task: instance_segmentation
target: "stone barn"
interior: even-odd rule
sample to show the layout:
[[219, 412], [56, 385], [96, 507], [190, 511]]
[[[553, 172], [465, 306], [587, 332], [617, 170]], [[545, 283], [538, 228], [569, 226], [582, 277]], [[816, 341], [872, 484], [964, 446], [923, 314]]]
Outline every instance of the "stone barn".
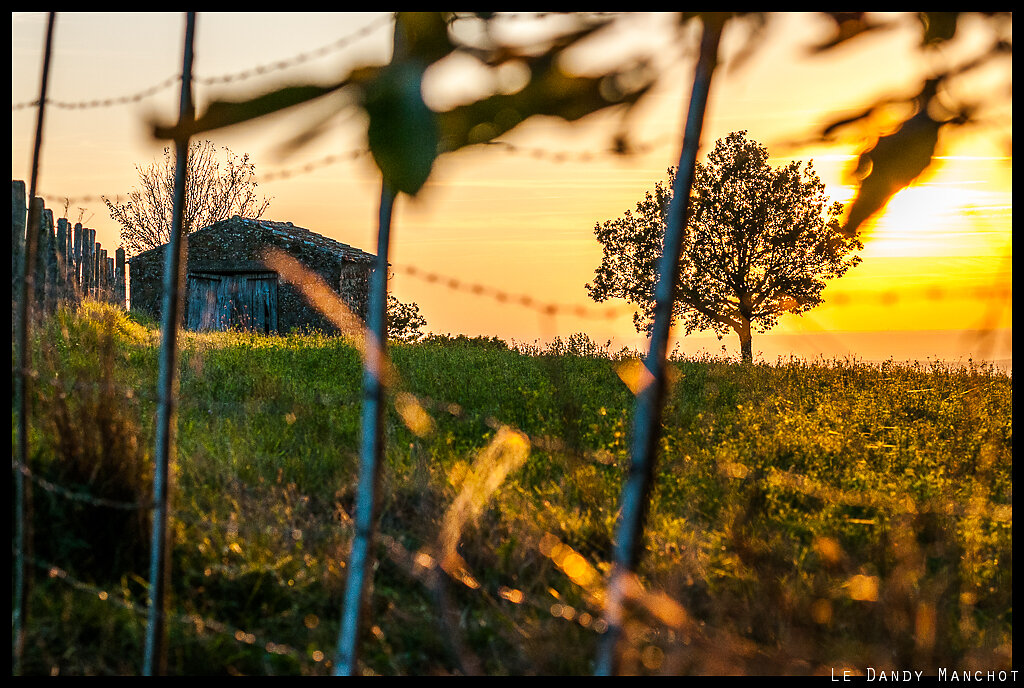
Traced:
[[[194, 331], [241, 329], [265, 333], [284, 333], [295, 330], [317, 330], [337, 334], [338, 328], [306, 296], [298, 281], [318, 278], [340, 296], [352, 313], [365, 322], [369, 280], [376, 256], [290, 223], [234, 217], [192, 232], [185, 237], [185, 288], [181, 326]], [[163, 303], [164, 244], [129, 259], [130, 307], [160, 317]], [[271, 267], [267, 257], [276, 249], [303, 268], [304, 277], [298, 279], [293, 271], [284, 276]]]

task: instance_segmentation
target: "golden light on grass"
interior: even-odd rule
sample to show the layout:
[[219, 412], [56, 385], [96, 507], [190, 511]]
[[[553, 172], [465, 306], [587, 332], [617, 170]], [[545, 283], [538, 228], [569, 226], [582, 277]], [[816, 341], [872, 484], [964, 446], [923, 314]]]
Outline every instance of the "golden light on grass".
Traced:
[[281, 280], [300, 289], [313, 305], [325, 315], [343, 334], [358, 335], [363, 331], [363, 323], [328, 285], [323, 279], [300, 264], [297, 260], [280, 250], [271, 248], [265, 253], [264, 260], [269, 268], [279, 273]]
[[653, 671], [660, 669], [664, 661], [664, 653], [659, 647], [652, 645], [648, 645], [640, 652], [640, 661], [646, 669]]
[[582, 587], [587, 588], [593, 586], [600, 577], [597, 572], [586, 560], [583, 556], [576, 552], [573, 552], [563, 560], [562, 569], [571, 580]]
[[404, 423], [413, 433], [420, 437], [426, 437], [433, 431], [434, 425], [432, 417], [423, 407], [415, 396], [406, 392], [400, 392], [395, 396], [394, 403], [396, 410]]
[[930, 650], [934, 646], [935, 642], [937, 618], [936, 610], [933, 604], [926, 602], [920, 602], [917, 607], [915, 617], [915, 644], [920, 649]]
[[435, 559], [427, 553], [422, 551], [416, 553], [413, 559], [415, 566], [427, 570], [433, 569], [436, 564]]
[[438, 539], [440, 565], [449, 575], [471, 588], [480, 587], [476, 580], [469, 574], [461, 557], [456, 550], [466, 524], [475, 521], [481, 513], [486, 503], [510, 473], [524, 464], [530, 454], [530, 440], [524, 433], [502, 425], [488, 445], [482, 450], [461, 482], [461, 490], [444, 515]]
[[571, 580], [589, 593], [593, 601], [603, 600], [603, 593], [600, 588], [602, 578], [599, 572], [581, 555], [569, 546], [561, 542], [557, 537], [550, 533], [546, 533], [538, 544], [538, 550], [552, 561]]
[[689, 628], [692, 624], [692, 620], [682, 606], [663, 591], [644, 591], [639, 600], [653, 616], [670, 628], [679, 629]]
[[877, 601], [878, 597], [878, 591], [879, 579], [875, 576], [856, 574], [850, 578], [847, 584], [848, 592], [851, 599], [859, 601]]
[[[584, 557], [550, 533], [546, 533], [538, 544], [538, 550], [547, 557], [587, 593], [588, 602], [598, 607], [607, 607], [610, 597], [603, 584], [603, 578], [596, 567], [590, 564]], [[691, 618], [682, 605], [664, 592], [645, 590], [634, 574], [621, 574], [613, 577], [609, 585], [620, 585], [618, 600], [628, 601], [641, 608], [662, 624], [674, 629], [690, 629], [693, 624]], [[602, 628], [606, 627], [606, 623], [600, 619]], [[618, 613], [606, 608], [606, 613]], [[558, 597], [557, 592], [552, 591], [553, 596]]]
[[745, 465], [739, 462], [723, 461], [719, 463], [719, 468], [723, 475], [731, 478], [740, 479], [747, 477], [750, 469]]
[[820, 625], [828, 625], [832, 619], [833, 610], [831, 600], [819, 598], [814, 601], [810, 608], [810, 613], [814, 622]]
[[838, 542], [834, 538], [823, 536], [815, 539], [813, 545], [814, 550], [822, 560], [831, 565], [836, 565], [841, 561], [842, 555], [842, 550]]
[[[647, 388], [653, 380], [653, 376], [642, 360], [631, 358], [616, 365], [615, 369], [617, 374], [635, 396]], [[671, 365], [665, 368], [666, 380], [669, 385], [677, 382], [680, 376], [679, 370]]]
[[653, 380], [653, 376], [640, 359], [629, 359], [616, 366], [616, 372], [634, 395], [641, 393]]
[[525, 600], [524, 593], [520, 590], [506, 587], [506, 586], [500, 587], [498, 592], [499, 596], [506, 600], [515, 604], [520, 604]]
[[366, 329], [362, 320], [354, 314], [341, 298], [323, 279], [300, 264], [296, 259], [277, 249], [269, 249], [264, 256], [264, 261], [269, 268], [278, 272], [282, 280], [298, 288], [314, 307], [324, 314], [343, 335], [349, 335], [362, 356], [365, 364], [374, 375], [378, 376], [386, 386], [391, 386], [397, 378], [396, 374], [387, 357], [382, 355], [383, 350], [373, 333]]

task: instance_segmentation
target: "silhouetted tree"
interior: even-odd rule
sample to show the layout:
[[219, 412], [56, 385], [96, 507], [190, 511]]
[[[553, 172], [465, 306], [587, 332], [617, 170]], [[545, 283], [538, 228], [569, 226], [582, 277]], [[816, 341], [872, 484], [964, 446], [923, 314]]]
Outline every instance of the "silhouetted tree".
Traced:
[[419, 341], [425, 334], [422, 328], [426, 326], [426, 319], [422, 316], [416, 303], [405, 303], [388, 293], [387, 302], [387, 336], [389, 340], [397, 340], [405, 342], [412, 342]]
[[[802, 313], [821, 303], [825, 281], [842, 275], [861, 260], [851, 253], [863, 247], [858, 239], [841, 234], [839, 220], [844, 206], [840, 203], [828, 204], [825, 187], [811, 165], [795, 161], [774, 169], [768, 162], [768, 150], [741, 131], [719, 140], [705, 162], [696, 166], [690, 215], [680, 264], [673, 319], [685, 321], [686, 333], [711, 329], [721, 338], [730, 329], [739, 336], [743, 360], [752, 361], [751, 332], [755, 328], [763, 332], [777, 324], [780, 313]], [[638, 331], [649, 330], [653, 320], [655, 287], [675, 169], [670, 169], [667, 186], [660, 183], [637, 204], [636, 215], [627, 210], [622, 217], [595, 225], [595, 233], [603, 248], [603, 259], [592, 284], [585, 285], [595, 302], [618, 297], [643, 308], [633, 319]]]
[[[254, 167], [247, 154], [239, 158], [225, 148], [225, 167], [216, 157], [216, 148], [211, 141], [195, 141], [190, 144], [183, 219], [183, 233], [189, 233], [213, 223], [237, 215], [255, 219], [261, 217], [270, 204], [269, 199], [257, 200]], [[143, 169], [138, 167], [141, 188], [133, 189], [123, 204], [104, 199], [111, 216], [120, 226], [121, 241], [127, 255], [131, 256], [168, 242], [170, 238], [173, 209], [175, 162], [172, 149], [165, 146], [162, 159]]]

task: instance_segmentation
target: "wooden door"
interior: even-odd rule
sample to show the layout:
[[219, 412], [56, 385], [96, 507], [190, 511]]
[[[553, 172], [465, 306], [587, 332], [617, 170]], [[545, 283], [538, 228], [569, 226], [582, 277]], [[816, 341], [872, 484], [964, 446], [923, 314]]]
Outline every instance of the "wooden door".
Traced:
[[264, 333], [277, 332], [277, 273], [205, 273], [188, 273], [188, 301], [186, 315], [186, 327], [191, 330], [200, 331], [239, 329]]

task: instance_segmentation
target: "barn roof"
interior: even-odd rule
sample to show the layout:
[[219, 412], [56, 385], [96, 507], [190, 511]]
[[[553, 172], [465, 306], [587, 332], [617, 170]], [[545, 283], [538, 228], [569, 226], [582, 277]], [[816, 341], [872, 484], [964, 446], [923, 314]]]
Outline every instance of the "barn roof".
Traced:
[[[318, 249], [332, 253], [349, 262], [370, 263], [375, 260], [375, 256], [360, 249], [287, 222], [274, 221], [262, 219], [244, 218], [237, 216], [219, 221], [193, 232], [188, 236], [196, 236], [203, 233], [220, 231], [240, 223], [248, 227], [258, 227], [287, 241], [296, 241]], [[135, 258], [163, 249], [167, 243], [138, 254]]]

